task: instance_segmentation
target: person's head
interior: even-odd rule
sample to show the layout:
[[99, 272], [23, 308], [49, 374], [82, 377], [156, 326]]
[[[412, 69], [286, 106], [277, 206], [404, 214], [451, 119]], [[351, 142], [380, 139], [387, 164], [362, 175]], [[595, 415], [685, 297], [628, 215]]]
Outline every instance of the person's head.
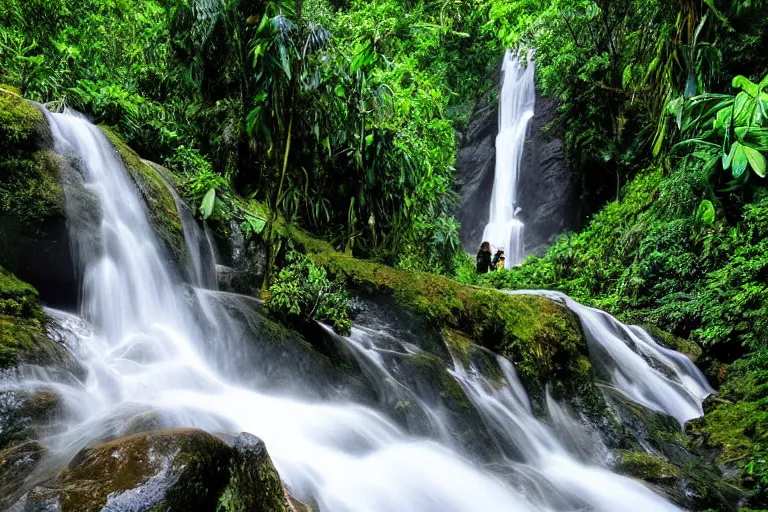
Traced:
[[487, 241], [483, 241], [480, 247], [481, 250], [486, 250], [490, 251], [491, 247], [490, 248], [490, 243]]

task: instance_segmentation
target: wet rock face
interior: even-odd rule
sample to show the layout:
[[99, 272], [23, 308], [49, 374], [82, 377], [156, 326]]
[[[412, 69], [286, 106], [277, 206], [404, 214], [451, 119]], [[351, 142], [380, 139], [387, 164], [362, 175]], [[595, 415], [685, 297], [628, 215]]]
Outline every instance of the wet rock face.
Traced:
[[549, 131], [557, 113], [557, 103], [553, 99], [536, 96], [536, 112], [529, 127], [529, 135], [524, 149], [518, 193], [518, 203], [521, 209], [519, 216], [525, 226], [525, 250], [527, 254], [543, 255], [555, 236], [574, 226], [577, 214], [578, 180], [566, 165], [563, 142]]
[[[555, 235], [571, 227], [576, 219], [578, 192], [578, 181], [567, 167], [562, 143], [552, 125], [556, 115], [557, 104], [554, 100], [537, 95], [535, 114], [529, 125], [523, 156], [517, 196], [520, 211], [519, 216], [525, 225], [525, 253], [542, 254]], [[486, 94], [479, 99], [459, 146], [456, 179], [460, 187], [461, 203], [458, 213], [462, 226], [461, 237], [465, 250], [473, 254], [478, 248], [489, 217], [489, 207], [493, 186], [495, 170], [495, 140], [498, 128], [498, 105], [491, 94]]]
[[461, 239], [466, 251], [474, 254], [480, 245], [484, 228], [488, 221], [490, 212], [490, 201], [493, 187], [495, 164], [495, 140], [498, 124], [498, 106], [490, 103], [484, 96], [478, 102], [459, 147], [457, 159], [456, 181], [460, 188], [461, 202], [458, 214], [461, 225]]
[[0, 509], [7, 510], [13, 503], [13, 497], [15, 492], [23, 486], [25, 480], [31, 473], [39, 461], [45, 453], [45, 449], [37, 442], [31, 441], [0, 452]]
[[45, 302], [55, 307], [72, 309], [76, 306], [77, 284], [67, 231], [62, 182], [62, 160], [53, 151], [53, 141], [51, 131], [42, 112], [10, 90], [0, 84], [0, 196], [0, 264], [37, 288]]
[[22, 510], [59, 510], [63, 512], [83, 512], [109, 510], [132, 511], [227, 511], [280, 512], [288, 510], [286, 494], [262, 441], [248, 433], [219, 438], [199, 430], [180, 429], [134, 435], [84, 449], [77, 455], [55, 481], [35, 488], [18, 503]]

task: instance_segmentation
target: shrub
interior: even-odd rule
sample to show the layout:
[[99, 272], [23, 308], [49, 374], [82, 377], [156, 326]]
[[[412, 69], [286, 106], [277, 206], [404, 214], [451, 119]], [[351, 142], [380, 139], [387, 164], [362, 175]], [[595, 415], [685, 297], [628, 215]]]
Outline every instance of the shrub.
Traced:
[[349, 296], [342, 285], [329, 279], [324, 268], [316, 264], [308, 257], [296, 252], [290, 252], [287, 257], [288, 264], [280, 270], [279, 274], [269, 289], [270, 295], [266, 305], [272, 312], [283, 319], [289, 321], [307, 322], [313, 320], [323, 321], [331, 324], [335, 330], [341, 334], [348, 334], [351, 328], [350, 309], [348, 304]]

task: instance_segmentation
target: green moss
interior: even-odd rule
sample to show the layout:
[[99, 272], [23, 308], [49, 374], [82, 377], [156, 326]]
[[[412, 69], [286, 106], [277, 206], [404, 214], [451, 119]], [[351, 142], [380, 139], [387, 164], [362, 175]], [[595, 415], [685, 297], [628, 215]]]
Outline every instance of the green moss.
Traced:
[[731, 365], [727, 372], [727, 378], [721, 387], [717, 396], [710, 397], [705, 403], [703, 417], [687, 424], [686, 428], [696, 443], [706, 448], [714, 448], [718, 450], [718, 462], [724, 465], [734, 467], [739, 471], [740, 483], [748, 492], [748, 504], [758, 508], [768, 506], [768, 489], [765, 482], [768, 477], [768, 467], [765, 446], [768, 446], [768, 350], [764, 349], [753, 353]]
[[13, 266], [28, 239], [45, 236], [48, 221], [53, 218], [64, 219], [64, 196], [60, 182], [59, 157], [45, 147], [50, 147], [50, 134], [45, 118], [39, 110], [14, 93], [5, 92], [6, 88], [0, 84], [0, 231], [0, 264]]
[[449, 374], [446, 368], [446, 363], [438, 357], [425, 352], [421, 352], [414, 354], [410, 354], [408, 358], [420, 375], [425, 378], [439, 389], [442, 397], [447, 400], [448, 404], [456, 408], [465, 409], [471, 408], [471, 404], [463, 390], [456, 380]]
[[30, 358], [48, 353], [60, 351], [58, 346], [47, 337], [44, 327], [45, 318], [38, 301], [38, 294], [34, 287], [18, 279], [4, 268], [0, 267], [0, 370], [16, 365], [21, 357]]
[[[105, 506], [110, 495], [139, 487], [152, 477], [167, 471], [169, 487], [162, 502], [153, 511], [215, 510], [219, 494], [225, 485], [228, 477], [226, 471], [230, 450], [222, 441], [200, 430], [174, 430], [161, 432], [138, 434], [83, 450], [77, 455], [68, 468], [61, 473], [62, 488], [60, 509], [64, 512], [74, 511], [83, 512], [100, 510]], [[170, 469], [163, 466], [170, 463]]]
[[668, 483], [677, 479], [682, 476], [682, 471], [677, 467], [657, 455], [639, 451], [630, 451], [622, 450], [617, 452], [618, 458], [616, 468], [621, 473], [638, 478], [645, 481], [653, 483]]
[[36, 289], [30, 285], [18, 279], [11, 273], [0, 266], [0, 369], [8, 368], [17, 364], [21, 358], [38, 361], [49, 361], [61, 357], [65, 350], [48, 338], [44, 327], [45, 317], [38, 301], [39, 297]]
[[18, 279], [15, 275], [0, 267], [0, 314], [28, 318], [40, 319], [42, 314], [38, 302], [38, 292], [34, 287]]
[[101, 125], [102, 130], [116, 149], [147, 204], [149, 219], [158, 236], [179, 262], [186, 261], [186, 247], [184, 239], [183, 229], [173, 196], [169, 189], [168, 184], [158, 169], [148, 164], [124, 142], [114, 130]]
[[546, 382], [554, 382], [558, 391], [567, 389], [571, 391], [592, 388], [592, 367], [588, 359], [587, 347], [577, 320], [567, 308], [543, 297], [507, 294], [494, 290], [464, 285], [442, 276], [420, 272], [401, 271], [376, 262], [357, 259], [350, 255], [337, 252], [327, 243], [313, 238], [305, 232], [279, 220], [275, 230], [311, 255], [314, 260], [338, 277], [344, 278], [350, 288], [365, 293], [378, 293], [392, 295], [395, 300], [441, 327], [449, 327], [462, 331], [478, 344], [510, 358], [515, 364], [522, 380], [530, 387], [541, 389]]
[[28, 103], [19, 95], [18, 90], [0, 84], [0, 151], [11, 148], [32, 150], [37, 149], [38, 141], [38, 129], [45, 121], [43, 114], [36, 108]]
[[655, 326], [646, 323], [642, 327], [659, 343], [665, 347], [683, 353], [695, 361], [702, 355], [702, 349], [697, 343], [679, 337], [662, 330]]
[[262, 512], [281, 512], [285, 510], [286, 494], [281, 484], [280, 478], [262, 442], [249, 435], [239, 435], [235, 442], [236, 455], [230, 464], [230, 479], [219, 500], [219, 512], [239, 512], [243, 511]]

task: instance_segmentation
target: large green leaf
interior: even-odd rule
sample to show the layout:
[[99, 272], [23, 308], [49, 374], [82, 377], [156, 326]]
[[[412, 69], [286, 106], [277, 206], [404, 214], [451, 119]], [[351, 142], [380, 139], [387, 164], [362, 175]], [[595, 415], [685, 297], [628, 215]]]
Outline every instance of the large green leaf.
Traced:
[[266, 225], [266, 220], [252, 215], [246, 214], [245, 217], [246, 221], [250, 226], [254, 233], [259, 234], [263, 231]]
[[201, 206], [201, 212], [203, 219], [208, 219], [213, 212], [215, 201], [216, 193], [214, 188], [210, 188], [205, 195], [202, 201]]
[[714, 123], [713, 128], [714, 130], [718, 130], [724, 127], [730, 123], [730, 120], [733, 109], [732, 107], [728, 107], [722, 109], [717, 112]]
[[740, 89], [752, 97], [757, 97], [758, 93], [758, 85], [753, 82], [747, 78], [741, 75], [738, 75], [733, 78], [732, 83], [732, 87]]
[[733, 145], [732, 150], [732, 156], [731, 165], [732, 175], [736, 178], [740, 177], [746, 169], [748, 164], [747, 156], [744, 150], [744, 146], [740, 142], [736, 141]]
[[695, 217], [696, 221], [700, 224], [706, 226], [712, 225], [715, 219], [715, 209], [711, 201], [707, 200], [702, 200], [697, 209]]
[[737, 95], [734, 103], [733, 112], [733, 121], [735, 126], [744, 126], [752, 123], [755, 110], [757, 106], [757, 100], [746, 93], [742, 92]]
[[757, 175], [761, 177], [765, 177], [766, 173], [766, 161], [764, 156], [760, 152], [753, 148], [745, 145], [743, 146], [746, 157], [749, 163], [753, 170]]

